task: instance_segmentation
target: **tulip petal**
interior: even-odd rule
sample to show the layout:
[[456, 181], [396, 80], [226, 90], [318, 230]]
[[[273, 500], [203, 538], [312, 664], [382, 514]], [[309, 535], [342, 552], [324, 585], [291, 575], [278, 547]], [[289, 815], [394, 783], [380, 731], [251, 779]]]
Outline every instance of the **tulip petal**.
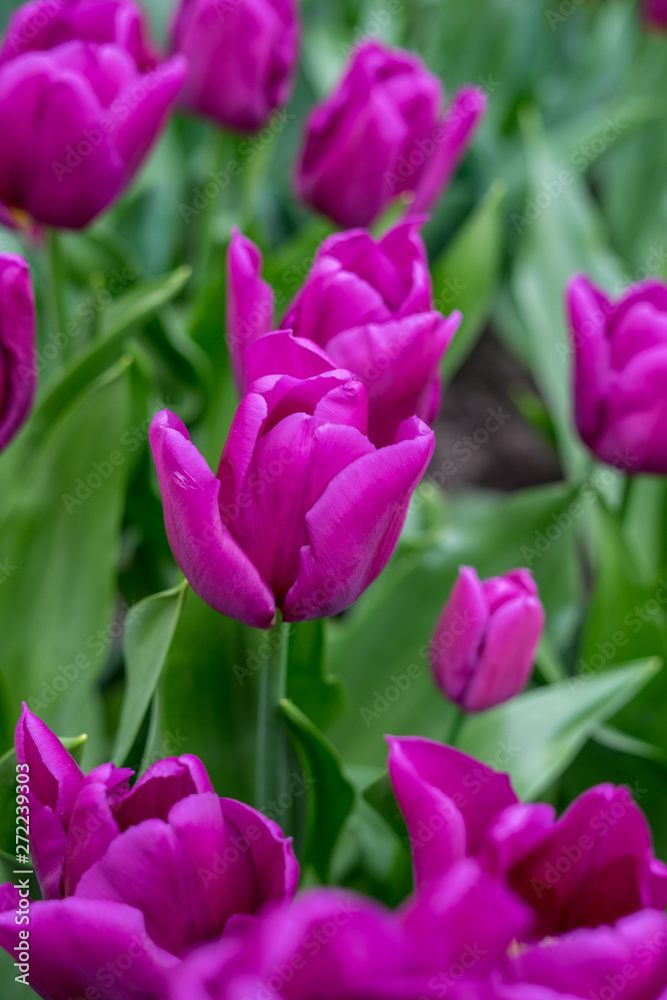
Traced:
[[263, 336], [247, 347], [245, 355], [248, 385], [267, 375], [288, 374], [300, 379], [307, 379], [338, 367], [330, 357], [311, 340], [296, 336], [290, 331], [279, 331]]
[[477, 87], [462, 87], [454, 96], [452, 104], [442, 125], [442, 136], [422, 175], [417, 188], [415, 198], [410, 207], [411, 212], [422, 212], [430, 208], [450, 181], [486, 111], [487, 101], [485, 94]]
[[422, 419], [430, 415], [433, 383], [439, 381], [439, 367], [443, 356], [461, 322], [461, 314], [457, 311], [445, 320], [438, 312], [416, 314], [379, 325], [373, 324], [346, 330], [327, 343], [326, 350], [338, 365], [355, 373], [367, 387], [369, 398], [369, 439], [379, 447], [392, 443], [402, 421], [414, 415]]
[[127, 791], [127, 782], [133, 772], [128, 769], [119, 769], [110, 764], [99, 766], [87, 776], [74, 804], [68, 829], [67, 846], [63, 863], [63, 895], [69, 896], [73, 895], [79, 879], [86, 870], [103, 856], [110, 844], [121, 831], [112, 813], [111, 805], [115, 798]]
[[306, 620], [335, 614], [350, 606], [380, 573], [393, 553], [403, 525], [412, 493], [426, 470], [434, 449], [434, 433], [415, 417], [402, 424], [394, 444], [358, 458], [336, 476], [306, 515], [308, 542], [301, 550], [298, 577], [286, 596], [283, 608], [285, 621]]
[[454, 862], [467, 855], [476, 855], [482, 850], [489, 827], [502, 810], [518, 803], [507, 775], [498, 773], [455, 749], [421, 738], [389, 738], [389, 773], [400, 808], [405, 818], [410, 836], [417, 885], [423, 885], [444, 874]]
[[196, 449], [190, 442], [187, 430], [179, 419], [167, 410], [156, 415], [151, 426], [150, 439], [163, 497], [166, 530], [174, 556], [193, 588], [205, 602], [218, 611], [254, 627], [269, 628], [274, 620], [275, 606], [273, 595], [256, 568], [221, 520], [218, 504], [220, 484]]
[[31, 795], [40, 803], [50, 808], [63, 827], [67, 827], [75, 798], [82, 785], [84, 778], [83, 772], [61, 742], [53, 733], [24, 703], [15, 734], [16, 755], [19, 763], [28, 765], [29, 769]]
[[35, 306], [29, 269], [25, 260], [17, 255], [0, 254], [0, 451], [5, 447], [25, 421], [31, 409], [37, 385], [35, 348], [36, 324]]
[[[67, 1000], [84, 995], [94, 985], [104, 996], [104, 1000], [163, 1000], [170, 977], [179, 964], [174, 957], [155, 945], [147, 934], [143, 916], [137, 909], [117, 903], [102, 903], [96, 900], [72, 898], [55, 902], [33, 902], [30, 908], [30, 984], [37, 993], [48, 1000]], [[11, 954], [18, 943], [20, 928], [15, 922], [15, 912], [11, 910], [0, 913], [0, 946]]]
[[[226, 267], [226, 312], [227, 340], [238, 391], [243, 394], [246, 388], [246, 367], [245, 352], [250, 345], [273, 329], [274, 294], [270, 285], [261, 278], [262, 256], [257, 246], [234, 226], [227, 254]], [[275, 374], [270, 371], [265, 371], [260, 374]]]
[[537, 597], [519, 597], [502, 605], [489, 618], [479, 660], [470, 678], [470, 682], [463, 697], [463, 709], [470, 712], [482, 711], [504, 702], [522, 691], [528, 682], [532, 673], [537, 647], [544, 627], [545, 617], [543, 606]]
[[566, 301], [572, 345], [574, 353], [574, 387], [576, 423], [580, 434], [586, 444], [593, 448], [600, 428], [603, 402], [607, 394], [610, 372], [610, 349], [607, 337], [607, 319], [613, 314], [613, 306], [606, 296], [583, 275], [577, 275], [570, 280], [567, 288]]
[[256, 871], [260, 905], [272, 902], [291, 901], [296, 891], [299, 879], [299, 865], [294, 855], [291, 837], [286, 837], [278, 824], [267, 818], [261, 813], [247, 805], [232, 799], [222, 798], [221, 803], [225, 817], [232, 821], [250, 848], [253, 864]]
[[452, 701], [458, 703], [462, 698], [476, 664], [488, 621], [489, 610], [483, 587], [474, 567], [460, 567], [457, 578], [435, 629], [430, 648], [430, 660], [435, 680], [438, 685]]
[[184, 755], [178, 758], [169, 758], [158, 761], [149, 767], [129, 792], [113, 805], [114, 816], [121, 830], [125, 829], [148, 818], [158, 818], [166, 820], [172, 807], [182, 798], [198, 793], [214, 792], [208, 773], [199, 759], [190, 755]]

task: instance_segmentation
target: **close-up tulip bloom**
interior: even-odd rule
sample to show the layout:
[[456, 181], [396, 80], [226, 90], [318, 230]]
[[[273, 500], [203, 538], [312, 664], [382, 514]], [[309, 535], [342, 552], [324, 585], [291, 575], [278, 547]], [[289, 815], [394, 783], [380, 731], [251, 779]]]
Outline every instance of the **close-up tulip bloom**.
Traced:
[[393, 444], [377, 449], [367, 438], [368, 408], [366, 389], [347, 372], [335, 370], [303, 379], [290, 376], [268, 376], [255, 382], [243, 398], [233, 421], [216, 476], [191, 442], [184, 424], [172, 413], [162, 410], [152, 421], [150, 439], [161, 488], [167, 534], [177, 562], [197, 594], [217, 611], [260, 629], [272, 627], [278, 607], [287, 622], [331, 616], [349, 607], [380, 573], [395, 549], [412, 493], [425, 471], [434, 449], [434, 433], [415, 416], [402, 422]]
[[533, 936], [535, 940], [608, 924], [647, 908], [663, 910], [667, 902], [667, 867], [653, 855], [650, 828], [627, 788], [604, 784], [585, 791], [557, 820], [552, 805], [521, 803], [513, 791], [509, 777], [451, 747], [418, 737], [390, 738], [389, 771], [394, 790], [408, 828], [417, 885], [428, 885], [462, 857], [474, 857], [490, 875], [503, 879], [534, 911], [537, 919]]
[[[440, 407], [440, 363], [462, 319], [458, 311], [445, 318], [435, 310], [426, 250], [419, 232], [422, 219], [409, 219], [397, 225], [378, 240], [362, 229], [328, 237], [322, 244], [304, 284], [294, 298], [279, 326], [293, 331], [296, 337], [310, 341], [328, 355], [334, 367], [349, 369], [367, 387], [369, 403], [369, 438], [378, 446], [392, 443], [402, 420], [414, 415], [432, 425]], [[246, 383], [245, 358], [247, 347], [273, 328], [274, 294], [270, 287], [261, 277], [261, 255], [251, 240], [234, 230], [227, 257], [227, 320], [228, 342], [239, 389], [243, 393]], [[281, 369], [259, 371], [272, 375]]]
[[468, 712], [483, 711], [510, 699], [523, 690], [531, 677], [536, 651], [543, 628], [545, 616], [536, 585], [529, 571], [522, 568], [481, 582], [474, 567], [462, 567], [432, 636], [430, 648], [430, 662], [435, 681], [447, 697]]
[[31, 409], [37, 385], [35, 353], [36, 319], [32, 284], [27, 262], [20, 256], [0, 253], [0, 451], [6, 446], [24, 423]]
[[75, 229], [84, 227], [121, 194], [136, 172], [162, 128], [186, 76], [186, 62], [181, 55], [157, 65], [143, 39], [139, 8], [130, 0], [63, 0], [57, 5], [48, 0], [37, 0], [20, 9], [11, 21], [0, 52], [0, 134], [13, 136], [0, 152], [0, 200], [11, 210], [20, 210], [42, 225]]
[[[161, 997], [169, 977], [192, 947], [219, 937], [231, 917], [256, 913], [266, 905], [290, 900], [296, 889], [299, 869], [290, 844], [276, 824], [245, 804], [216, 796], [203, 764], [190, 755], [162, 760], [150, 767], [130, 790], [128, 783], [133, 771], [104, 763], [85, 776], [54, 734], [25, 705], [16, 732], [16, 756], [28, 779], [31, 858], [44, 900], [30, 902], [30, 985], [45, 999], [64, 1000], [95, 988], [108, 998]], [[11, 883], [0, 887], [0, 945], [12, 955], [19, 942], [20, 925], [15, 921], [19, 888]]]
[[479, 88], [465, 86], [455, 93], [450, 107], [446, 110], [441, 81], [429, 71], [420, 58], [404, 50], [388, 48], [373, 40], [356, 47], [344, 76], [333, 93], [312, 112], [306, 124], [302, 151], [296, 169], [296, 189], [302, 200], [346, 228], [370, 225], [395, 198], [408, 193], [412, 196], [411, 211], [420, 212], [429, 209], [447, 186], [470, 143], [486, 107], [486, 97]]
[[582, 274], [571, 279], [567, 291], [567, 307], [574, 358], [574, 401], [576, 425], [582, 439], [597, 458], [629, 473], [667, 474], [667, 439], [663, 431], [667, 414], [667, 285], [654, 278], [630, 287], [615, 303]]
[[181, 97], [181, 105], [189, 111], [207, 116], [221, 125], [251, 133], [264, 125], [271, 113], [287, 103], [291, 94], [298, 59], [299, 29], [297, 0], [181, 0], [172, 27], [172, 49], [188, 58], [189, 72]]
[[326, 887], [303, 894], [291, 907], [273, 908], [265, 917], [234, 935], [227, 935], [218, 947], [200, 950], [182, 965], [173, 981], [169, 1000], [224, 1000], [229, 997], [276, 997], [285, 1000], [314, 1000], [324, 996], [337, 1000], [357, 1000], [361, 997], [393, 998], [443, 997], [447, 981], [445, 970], [454, 969], [450, 984], [465, 976], [466, 985], [482, 984], [491, 970], [500, 966], [513, 940], [523, 935], [530, 921], [529, 909], [471, 861], [461, 862], [427, 893], [410, 902], [397, 913], [355, 893]]

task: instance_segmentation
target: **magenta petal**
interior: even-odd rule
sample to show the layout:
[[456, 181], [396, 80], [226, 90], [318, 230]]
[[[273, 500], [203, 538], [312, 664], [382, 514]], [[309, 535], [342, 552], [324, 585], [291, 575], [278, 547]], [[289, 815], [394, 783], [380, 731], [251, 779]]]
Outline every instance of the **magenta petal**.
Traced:
[[611, 360], [606, 328], [607, 320], [612, 311], [611, 303], [584, 275], [578, 275], [570, 280], [567, 290], [567, 306], [572, 346], [574, 353], [574, 389], [577, 427], [585, 443], [592, 446], [599, 431], [603, 404], [609, 382]]
[[489, 827], [501, 810], [518, 803], [507, 775], [498, 773], [455, 749], [421, 738], [389, 738], [389, 773], [400, 808], [405, 818], [410, 836], [417, 884], [424, 884], [443, 874], [453, 863], [466, 855], [476, 855], [482, 850]]
[[392, 443], [402, 421], [414, 415], [422, 419], [432, 414], [433, 382], [438, 382], [440, 363], [461, 321], [461, 313], [455, 312], [445, 320], [438, 312], [416, 314], [379, 325], [373, 324], [345, 330], [327, 343], [326, 349], [339, 366], [354, 372], [367, 387], [369, 398], [369, 438], [379, 447]]
[[474, 861], [467, 859], [456, 862], [441, 878], [436, 879], [418, 893], [416, 899], [407, 906], [403, 918], [411, 936], [422, 950], [424, 965], [428, 966], [436, 955], [442, 969], [453, 968], [465, 958], [467, 968], [473, 968], [475, 977], [482, 978], [486, 972], [497, 964], [498, 958], [517, 940], [525, 940], [534, 920], [531, 910], [500, 882], [483, 872]]
[[[125, 182], [129, 181], [156, 140], [166, 121], [187, 76], [187, 61], [178, 54], [144, 76], [140, 76], [130, 83], [125, 92], [118, 96], [117, 103], [120, 108], [117, 119], [117, 145], [125, 166]], [[137, 102], [136, 93], [142, 93], [141, 99]]]
[[506, 603], [492, 614], [488, 622], [482, 653], [463, 699], [463, 706], [466, 711], [482, 711], [504, 702], [522, 691], [528, 682], [532, 673], [537, 648], [544, 625], [545, 617], [543, 606], [537, 597], [518, 597]]
[[220, 518], [218, 503], [220, 484], [194, 446], [190, 443], [187, 431], [179, 419], [167, 411], [160, 411], [151, 424], [150, 439], [163, 498], [166, 530], [174, 556], [193, 588], [205, 602], [218, 611], [254, 627], [269, 628], [274, 620], [275, 606], [273, 595], [256, 568], [235, 540]]
[[87, 776], [74, 804], [68, 830], [67, 846], [63, 866], [63, 895], [69, 896], [73, 895], [79, 879], [86, 870], [103, 856], [110, 844], [119, 833], [119, 827], [112, 813], [111, 802], [126, 789], [128, 777], [133, 773], [127, 769], [121, 770], [109, 764], [100, 767]]
[[286, 621], [306, 620], [335, 614], [350, 606], [380, 573], [393, 553], [403, 525], [412, 493], [423, 475], [433, 453], [434, 433], [415, 417], [401, 425], [396, 443], [359, 458], [338, 474], [306, 515], [308, 542], [301, 550], [299, 575], [287, 595], [283, 608]]
[[462, 698], [477, 663], [477, 657], [488, 621], [488, 605], [476, 570], [472, 567], [461, 567], [454, 585], [436, 627], [431, 641], [430, 660], [436, 682], [450, 699], [457, 702]]
[[166, 820], [173, 805], [182, 799], [197, 793], [205, 793], [214, 791], [206, 770], [199, 759], [190, 755], [184, 755], [178, 758], [168, 758], [156, 762], [146, 771], [129, 792], [113, 805], [114, 817], [122, 830], [149, 818], [158, 818]]
[[[232, 365], [239, 393], [244, 394], [246, 387], [246, 367], [245, 350], [258, 339], [273, 330], [274, 296], [272, 288], [261, 278], [262, 256], [256, 245], [234, 227], [227, 254], [226, 271], [227, 292], [226, 307], [227, 337]], [[260, 374], [274, 374], [268, 370]]]
[[223, 814], [224, 803], [213, 793], [203, 793], [183, 799], [173, 806], [169, 814], [169, 824], [188, 857], [193, 877], [191, 888], [194, 899], [193, 904], [199, 915], [198, 935], [200, 940], [212, 939], [221, 934], [228, 919], [235, 914], [251, 914], [257, 909], [260, 890], [260, 877], [254, 866], [250, 846], [236, 826]]
[[478, 88], [470, 87], [462, 87], [455, 95], [442, 127], [443, 136], [425, 169], [416, 192], [415, 198], [410, 207], [410, 212], [421, 212], [429, 209], [450, 181], [486, 111], [487, 101], [485, 94]]
[[[163, 1000], [171, 974], [178, 966], [178, 960], [155, 945], [147, 934], [142, 914], [130, 906], [83, 899], [72, 898], [61, 901], [32, 903], [30, 910], [30, 984], [37, 993], [48, 1000], [68, 1000], [84, 996], [93, 984], [104, 996], [104, 1000]], [[0, 913], [0, 946], [11, 954], [18, 941], [19, 927], [15, 924], [13, 911]]]
[[301, 379], [307, 379], [338, 367], [330, 357], [311, 340], [294, 336], [291, 331], [280, 331], [263, 336], [247, 347], [245, 356], [248, 383], [251, 385], [254, 381], [267, 375], [288, 374]]
[[31, 409], [37, 384], [37, 376], [35, 352], [36, 320], [34, 298], [28, 265], [24, 259], [16, 255], [0, 254], [0, 451], [5, 447], [25, 421]]
[[256, 873], [260, 905], [272, 902], [290, 901], [295, 894], [299, 878], [299, 865], [294, 855], [291, 837], [287, 838], [277, 824], [249, 806], [232, 799], [220, 799], [224, 815], [236, 826], [249, 847]]
[[16, 755], [19, 763], [29, 765], [30, 791], [37, 801], [50, 808], [63, 827], [67, 827], [74, 800], [84, 780], [83, 773], [61, 742], [52, 732], [24, 703], [15, 734]]

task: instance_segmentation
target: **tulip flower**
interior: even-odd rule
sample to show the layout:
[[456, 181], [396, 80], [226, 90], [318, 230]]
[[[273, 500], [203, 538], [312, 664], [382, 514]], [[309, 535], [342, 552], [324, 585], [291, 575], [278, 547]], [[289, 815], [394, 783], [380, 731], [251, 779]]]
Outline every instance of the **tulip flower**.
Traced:
[[650, 27], [654, 28], [663, 29], [667, 28], [667, 0], [643, 0], [643, 15], [645, 23]]
[[667, 444], [663, 432], [667, 410], [667, 285], [654, 278], [633, 286], [615, 303], [581, 274], [571, 279], [567, 291], [567, 305], [574, 357], [574, 391], [576, 424], [581, 438], [597, 458], [630, 473], [667, 473]]
[[544, 626], [544, 612], [534, 580], [528, 570], [518, 569], [502, 576], [480, 581], [475, 568], [462, 567], [433, 634], [430, 649], [430, 663], [436, 683], [450, 700], [458, 704], [467, 712], [483, 711], [510, 699], [523, 690], [531, 675], [537, 646]]
[[299, 29], [297, 0], [181, 0], [172, 28], [172, 48], [189, 60], [189, 74], [180, 100], [184, 108], [206, 116], [225, 126], [247, 132], [258, 130], [274, 110], [286, 104], [290, 96], [298, 57]]
[[653, 856], [649, 827], [627, 788], [605, 784], [592, 788], [580, 796], [558, 820], [551, 805], [519, 803], [507, 777], [453, 748], [417, 737], [390, 739], [389, 774], [409, 832], [417, 885], [427, 887], [463, 857], [474, 857], [489, 874], [501, 879], [535, 911], [534, 941], [610, 924], [646, 909], [664, 910], [667, 900], [667, 867]]
[[28, 265], [22, 257], [9, 254], [0, 254], [0, 451], [6, 446], [24, 423], [31, 409], [36, 387], [35, 337], [36, 323], [34, 299]]
[[[399, 224], [377, 241], [363, 229], [335, 235], [323, 242], [303, 287], [296, 295], [280, 325], [304, 341], [308, 340], [328, 356], [329, 366], [350, 369], [369, 391], [369, 438], [379, 447], [393, 442], [400, 423], [412, 415], [433, 424], [440, 405], [440, 362], [460, 323], [462, 314], [455, 312], [446, 318], [435, 310], [425, 247], [419, 233], [421, 219], [410, 219]], [[230, 354], [241, 393], [246, 385], [245, 359], [248, 346], [273, 328], [274, 295], [270, 286], [260, 277], [262, 256], [250, 240], [234, 231], [227, 259], [227, 325]], [[295, 373], [284, 358], [282, 367], [274, 349], [272, 370], [255, 367], [254, 374]]]
[[175, 559], [198, 595], [217, 611], [260, 629], [272, 627], [277, 606], [287, 622], [331, 616], [349, 607], [379, 574], [395, 549], [412, 493], [426, 469], [434, 448], [434, 433], [415, 416], [401, 423], [394, 443], [378, 450], [366, 437], [368, 408], [365, 388], [344, 371], [327, 371], [305, 378], [276, 375], [260, 379], [251, 386], [237, 411], [215, 476], [192, 443], [182, 422], [169, 411], [158, 412], [151, 425], [150, 439], [161, 488], [167, 533]]
[[441, 83], [414, 54], [369, 41], [354, 50], [349, 67], [334, 93], [314, 110], [308, 119], [303, 147], [297, 167], [296, 186], [301, 199], [345, 228], [370, 225], [393, 199], [408, 192], [412, 197], [411, 211], [420, 212], [430, 208], [450, 181], [486, 109], [486, 96], [477, 88], [465, 87], [457, 92], [447, 113], [444, 109], [444, 96]]
[[38, 0], [20, 9], [12, 19], [0, 53], [0, 134], [13, 136], [0, 152], [0, 200], [11, 210], [25, 212], [39, 224], [76, 229], [86, 225], [124, 191], [157, 137], [185, 79], [186, 63], [180, 55], [157, 67], [142, 37], [139, 10], [131, 0]]
[[184, 962], [173, 979], [169, 1000], [225, 1000], [229, 997], [279, 997], [283, 1000], [300, 1000], [325, 996], [334, 1000], [356, 1000], [360, 997], [397, 998], [442, 997], [447, 983], [443, 970], [453, 969], [451, 983], [463, 977], [472, 985], [482, 982], [491, 969], [501, 965], [512, 940], [523, 933], [529, 920], [527, 908], [470, 862], [463, 862], [432, 890], [397, 913], [354, 893], [325, 888], [308, 892], [289, 907], [279, 907], [214, 948], [201, 949]]
[[[104, 764], [85, 776], [52, 732], [24, 706], [15, 737], [19, 773], [26, 775], [29, 803], [31, 857], [45, 901], [29, 903], [29, 982], [35, 991], [49, 1000], [66, 1000], [73, 996], [89, 996], [91, 988], [108, 998], [163, 997], [170, 976], [192, 946], [219, 937], [230, 918], [254, 913], [266, 905], [292, 899], [299, 873], [289, 839], [285, 839], [277, 825], [243, 803], [217, 797], [201, 761], [188, 755], [156, 762], [129, 790], [131, 771]], [[16, 885], [0, 886], [0, 945], [14, 957], [19, 948], [21, 926], [15, 919], [19, 899]]]

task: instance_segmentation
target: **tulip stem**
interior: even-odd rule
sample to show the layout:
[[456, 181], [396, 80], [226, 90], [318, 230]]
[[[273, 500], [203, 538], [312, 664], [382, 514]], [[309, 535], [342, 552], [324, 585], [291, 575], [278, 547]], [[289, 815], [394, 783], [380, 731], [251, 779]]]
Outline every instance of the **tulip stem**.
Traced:
[[47, 240], [50, 275], [52, 310], [52, 321], [55, 326], [54, 333], [59, 334], [64, 333], [67, 321], [67, 316], [65, 302], [65, 271], [59, 234], [56, 229], [48, 229]]
[[448, 734], [447, 741], [448, 745], [456, 747], [462, 726], [466, 718], [466, 714], [457, 706], [453, 706], [455, 714]]
[[261, 811], [268, 811], [275, 803], [282, 792], [286, 790], [288, 770], [287, 745], [287, 732], [280, 711], [280, 702], [287, 696], [287, 669], [290, 626], [283, 624], [278, 612], [278, 619], [271, 631], [267, 645], [269, 650], [262, 661], [260, 677], [259, 705], [256, 750], [255, 805]]

